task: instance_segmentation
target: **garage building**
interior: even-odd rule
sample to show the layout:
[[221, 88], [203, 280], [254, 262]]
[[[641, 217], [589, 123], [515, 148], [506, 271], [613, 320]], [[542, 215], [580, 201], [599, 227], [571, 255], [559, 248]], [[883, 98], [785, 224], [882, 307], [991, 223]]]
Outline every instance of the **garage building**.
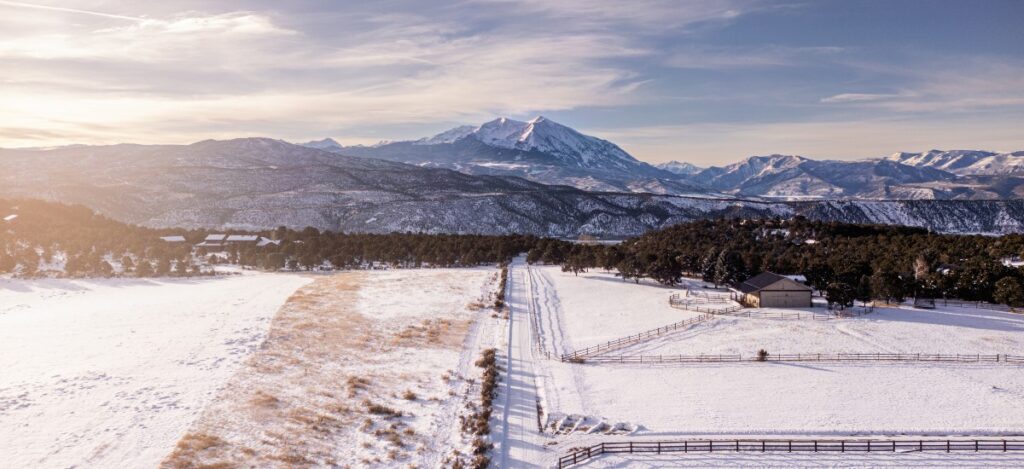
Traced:
[[763, 272], [739, 284], [737, 288], [741, 294], [740, 301], [750, 307], [803, 308], [812, 307], [812, 289], [806, 285], [777, 274], [769, 272]]

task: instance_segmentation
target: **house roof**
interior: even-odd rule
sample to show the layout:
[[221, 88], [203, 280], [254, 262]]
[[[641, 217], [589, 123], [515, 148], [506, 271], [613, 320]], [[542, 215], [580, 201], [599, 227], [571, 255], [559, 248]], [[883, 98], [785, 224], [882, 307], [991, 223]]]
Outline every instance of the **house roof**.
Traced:
[[790, 281], [794, 283], [798, 283], [786, 277], [770, 272], [763, 272], [739, 284], [737, 287], [742, 293], [751, 293], [759, 291], [782, 280]]
[[184, 236], [177, 235], [175, 236], [164, 236], [160, 237], [160, 239], [166, 242], [182, 242], [186, 241], [186, 240]]
[[205, 239], [205, 241], [210, 242], [219, 242], [224, 240], [227, 236], [226, 234], [209, 234]]
[[258, 241], [260, 237], [257, 235], [230, 235], [226, 237], [226, 241], [233, 242], [253, 242]]

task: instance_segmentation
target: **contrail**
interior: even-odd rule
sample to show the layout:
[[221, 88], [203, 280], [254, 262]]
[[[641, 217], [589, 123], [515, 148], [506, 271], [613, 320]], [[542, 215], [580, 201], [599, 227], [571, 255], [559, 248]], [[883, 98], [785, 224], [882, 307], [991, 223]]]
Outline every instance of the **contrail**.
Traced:
[[121, 15], [85, 10], [70, 8], [52, 6], [10, 1], [4, 0], [0, 0], [0, 5], [4, 5], [8, 6], [43, 10], [65, 12], [83, 14], [101, 17], [134, 21], [144, 21], [144, 18]]

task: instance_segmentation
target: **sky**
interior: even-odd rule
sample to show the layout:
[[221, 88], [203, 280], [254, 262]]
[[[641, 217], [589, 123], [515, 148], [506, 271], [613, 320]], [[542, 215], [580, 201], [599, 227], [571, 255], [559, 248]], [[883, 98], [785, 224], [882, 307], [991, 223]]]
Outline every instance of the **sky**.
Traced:
[[1024, 1], [921, 1], [599, 0], [315, 1], [223, 0], [142, 2], [122, 0], [0, 2], [0, 147], [121, 143], [188, 143], [205, 139], [261, 136], [300, 141], [331, 137], [347, 145], [425, 137], [458, 125], [481, 123], [499, 116], [527, 119], [540, 115], [616, 143], [636, 157], [652, 163], [678, 159], [703, 166], [727, 164], [752, 155], [795, 154], [816, 158], [856, 159], [933, 149], [1024, 150]]

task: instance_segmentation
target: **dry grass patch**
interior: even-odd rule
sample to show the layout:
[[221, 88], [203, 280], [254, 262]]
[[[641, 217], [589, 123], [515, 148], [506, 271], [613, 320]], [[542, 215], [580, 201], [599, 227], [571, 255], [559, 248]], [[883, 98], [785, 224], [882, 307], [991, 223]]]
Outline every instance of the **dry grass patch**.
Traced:
[[[374, 273], [352, 272], [322, 277], [293, 294], [275, 317], [265, 343], [254, 353], [217, 398], [203, 413], [162, 466], [166, 468], [198, 467], [202, 463], [230, 461], [249, 467], [282, 467], [365, 466], [361, 459], [368, 457], [369, 465], [421, 464], [407, 448], [428, 448], [426, 452], [444, 450], [430, 440], [437, 437], [427, 432], [445, 400], [420, 399], [412, 389], [432, 395], [449, 394], [452, 384], [436, 380], [437, 365], [424, 367], [419, 361], [424, 350], [434, 350], [435, 357], [452, 357], [452, 362], [440, 366], [455, 366], [473, 316], [466, 308], [466, 275], [406, 277], [402, 287], [420, 291], [428, 287], [446, 291], [414, 302], [400, 295], [389, 296], [381, 307], [400, 312], [378, 315], [374, 309], [357, 306], [368, 297], [374, 300], [379, 296], [359, 291], [373, 281]], [[418, 275], [414, 272], [381, 274], [390, 282], [401, 275]], [[458, 289], [436, 284], [440, 282], [462, 282]]]

